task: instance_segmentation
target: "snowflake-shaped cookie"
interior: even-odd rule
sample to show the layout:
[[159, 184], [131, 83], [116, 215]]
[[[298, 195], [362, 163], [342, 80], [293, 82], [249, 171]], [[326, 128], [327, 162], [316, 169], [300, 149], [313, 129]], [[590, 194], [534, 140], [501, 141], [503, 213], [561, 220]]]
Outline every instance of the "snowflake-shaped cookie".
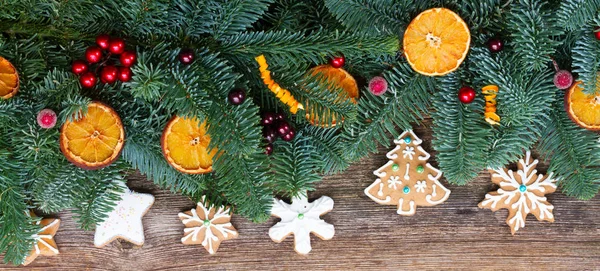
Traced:
[[60, 225], [60, 219], [45, 218], [40, 220], [35, 223], [43, 227], [37, 233], [32, 236], [35, 241], [33, 248], [24, 260], [23, 265], [25, 266], [29, 264], [35, 260], [39, 255], [50, 256], [54, 255], [59, 254], [58, 248], [53, 238], [57, 231]]
[[536, 167], [538, 160], [531, 161], [531, 155], [528, 150], [525, 160], [520, 159], [518, 165], [518, 169], [516, 173], [511, 170], [504, 169], [492, 170], [492, 182], [501, 187], [496, 191], [486, 194], [485, 199], [477, 206], [495, 211], [506, 208], [509, 212], [506, 222], [510, 227], [513, 236], [517, 230], [525, 226], [525, 222], [526, 216], [530, 213], [534, 214], [539, 221], [544, 221], [554, 222], [554, 217], [552, 212], [554, 208], [547, 200], [545, 194], [554, 193], [557, 187], [551, 173], [546, 176], [537, 173]]
[[334, 201], [329, 197], [323, 196], [309, 204], [306, 196], [302, 196], [292, 198], [292, 204], [288, 204], [281, 200], [274, 199], [274, 203], [271, 213], [274, 216], [281, 218], [281, 221], [274, 225], [269, 231], [269, 235], [273, 241], [279, 243], [292, 233], [294, 235], [295, 251], [301, 254], [307, 254], [311, 251], [310, 236], [310, 232], [324, 240], [328, 240], [334, 237], [335, 231], [334, 226], [319, 218], [320, 216], [327, 213], [333, 209]]
[[215, 254], [219, 247], [220, 243], [224, 240], [232, 239], [238, 237], [238, 233], [230, 222], [231, 218], [230, 209], [223, 206], [209, 208], [205, 205], [209, 205], [203, 195], [201, 202], [198, 202], [196, 208], [178, 215], [182, 222], [185, 226], [184, 231], [184, 236], [181, 240], [184, 245], [201, 244], [211, 254]]

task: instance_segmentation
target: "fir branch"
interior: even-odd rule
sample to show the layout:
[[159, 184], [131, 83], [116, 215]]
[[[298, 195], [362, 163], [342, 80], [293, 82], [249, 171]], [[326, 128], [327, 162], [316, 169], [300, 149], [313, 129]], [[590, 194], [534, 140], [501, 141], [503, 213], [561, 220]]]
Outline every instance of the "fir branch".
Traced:
[[325, 0], [325, 5], [329, 10], [347, 29], [361, 32], [366, 34], [379, 35], [383, 33], [390, 34], [400, 35], [411, 18], [409, 17], [416, 9], [415, 1], [397, 1], [387, 0], [379, 1], [357, 0]]
[[482, 110], [486, 105], [481, 95], [476, 96], [475, 101], [469, 104], [464, 104], [457, 99], [457, 92], [461, 87], [461, 79], [455, 72], [442, 78], [438, 89], [434, 95], [433, 102], [433, 127], [434, 139], [431, 143], [437, 152], [436, 159], [447, 180], [451, 183], [462, 185], [475, 178], [480, 170], [485, 169], [485, 160], [487, 153], [487, 142], [492, 134], [491, 128], [483, 119], [483, 114]]
[[569, 31], [577, 31], [584, 27], [589, 22], [593, 19], [597, 17], [600, 11], [600, 0], [564, 0], [560, 2], [560, 6], [556, 12], [556, 16], [558, 19], [558, 24], [562, 27]]
[[339, 144], [341, 136], [338, 129], [330, 128], [324, 128], [311, 126], [307, 126], [302, 131], [302, 136], [308, 139], [306, 144], [313, 144], [314, 152], [322, 156], [319, 160], [323, 162], [320, 171], [326, 175], [339, 173], [348, 168], [349, 164], [343, 157], [344, 149], [342, 144]]
[[216, 40], [226, 40], [228, 36], [236, 34], [245, 30], [260, 18], [265, 12], [270, 4], [274, 2], [274, 0], [234, 0], [225, 2], [219, 1], [207, 1], [207, 9], [212, 13], [211, 21], [215, 22], [210, 33], [211, 33]]
[[577, 73], [579, 77], [578, 79], [584, 83], [579, 85], [583, 88], [586, 93], [592, 93], [596, 92], [596, 88], [600, 79], [598, 75], [600, 68], [600, 45], [594, 36], [592, 27], [584, 27], [582, 34], [578, 37], [572, 50], [573, 68], [573, 72]]
[[550, 117], [545, 123], [538, 149], [542, 156], [550, 160], [549, 172], [553, 172], [561, 185], [562, 192], [569, 196], [576, 197], [583, 200], [588, 200], [594, 197], [598, 193], [600, 186], [600, 147], [597, 141], [598, 135], [590, 131], [578, 127], [570, 120], [565, 111], [563, 102], [564, 98], [564, 92], [556, 92], [556, 101], [553, 105]]
[[273, 190], [280, 193], [285, 196], [294, 197], [307, 190], [313, 190], [312, 185], [322, 179], [316, 172], [322, 165], [321, 157], [317, 154], [315, 149], [302, 134], [298, 134], [297, 138], [292, 142], [277, 142], [272, 159], [271, 169], [273, 170], [274, 177]]

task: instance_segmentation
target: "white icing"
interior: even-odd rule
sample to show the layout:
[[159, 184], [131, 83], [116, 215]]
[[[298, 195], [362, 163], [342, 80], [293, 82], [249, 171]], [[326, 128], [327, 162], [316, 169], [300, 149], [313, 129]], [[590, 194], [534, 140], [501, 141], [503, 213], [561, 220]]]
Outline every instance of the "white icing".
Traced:
[[379, 189], [377, 194], [379, 195], [377, 196], [383, 196], [383, 185], [384, 187], [383, 183], [379, 183]]
[[[335, 231], [334, 226], [321, 219], [320, 216], [332, 210], [334, 202], [330, 197], [324, 196], [310, 203], [304, 195], [299, 197], [294, 197], [290, 205], [281, 200], [274, 199], [274, 204], [271, 211], [272, 215], [279, 217], [282, 220], [269, 229], [269, 235], [273, 241], [280, 242], [290, 234], [294, 234], [295, 250], [301, 254], [306, 254], [310, 252], [312, 248], [310, 242], [310, 232], [314, 233], [326, 241], [334, 237]], [[299, 213], [303, 215], [302, 219], [298, 218]]]
[[418, 160], [425, 161], [429, 159], [430, 158], [430, 154], [426, 152], [425, 151], [421, 146], [417, 146], [417, 150], [423, 155], [419, 155], [418, 158]]
[[393, 150], [387, 153], [386, 156], [389, 159], [394, 160], [398, 158], [398, 154], [397, 153], [401, 148], [401, 146], [396, 146]]
[[[383, 190], [382, 192], [383, 185], [382, 181], [378, 177], [374, 183], [369, 186], [370, 187], [365, 188], [364, 193], [370, 198], [374, 201], [381, 204], [385, 204], [390, 202], [391, 201], [391, 197], [389, 195], [384, 198], [383, 200], [369, 193], [370, 190], [375, 186], [380, 185], [380, 189], [381, 193], [380, 197], [383, 196]], [[379, 191], [378, 194], [380, 194]]]
[[154, 202], [154, 196], [147, 194], [137, 193], [127, 189], [121, 194], [121, 198], [117, 203], [113, 211], [110, 212], [106, 220], [96, 225], [96, 229], [94, 239], [94, 245], [100, 247], [105, 245], [116, 238], [121, 238], [137, 245], [143, 245], [145, 239], [144, 234], [142, 220], [143, 215], [147, 212]]
[[402, 210], [403, 206], [404, 200], [403, 198], [400, 198], [399, 201], [397, 213], [401, 215], [414, 215], [416, 211], [415, 204], [416, 203], [412, 200], [409, 201], [409, 210]]
[[[38, 256], [41, 253], [40, 244], [44, 246], [54, 253], [55, 254], [59, 254], [59, 250], [51, 245], [49, 244], [47, 240], [52, 240], [53, 236], [49, 234], [38, 234], [45, 231], [49, 228], [52, 227], [58, 223], [60, 223], [60, 219], [54, 219], [52, 222], [45, 226], [40, 229], [37, 234], [33, 234], [32, 237], [36, 241], [34, 245], [35, 252]], [[36, 222], [36, 226], [41, 224], [41, 220]]]
[[426, 181], [424, 180], [422, 181], [417, 181], [414, 186], [416, 192], [425, 193], [425, 189], [427, 186]]
[[406, 165], [406, 169], [404, 177], [405, 180], [409, 180], [410, 176], [409, 175], [410, 167], [410, 163], [407, 163]]
[[[525, 217], [533, 210], [539, 210], [538, 220], [553, 220], [554, 217], [552, 213], [554, 207], [546, 201], [546, 197], [536, 195], [533, 191], [545, 192], [549, 190], [553, 191], [557, 188], [556, 183], [556, 179], [552, 178], [553, 173], [549, 173], [544, 180], [543, 174], [538, 174], [535, 168], [538, 164], [538, 160], [531, 161], [531, 153], [527, 150], [525, 159], [519, 159], [520, 168], [516, 173], [511, 170], [493, 169], [492, 177], [498, 177], [502, 179], [499, 185], [501, 187], [497, 191], [497, 195], [486, 194], [485, 199], [480, 203], [480, 207], [490, 206], [493, 211], [497, 210], [499, 202], [507, 204], [517, 198], [517, 200], [507, 208], [517, 210], [511, 218], [510, 213], [507, 222], [512, 228], [513, 233], [525, 226]], [[519, 189], [522, 184], [526, 186], [526, 191], [522, 193]], [[528, 201], [531, 205], [531, 210], [528, 205]]]
[[413, 160], [413, 156], [415, 155], [414, 147], [408, 146], [402, 151], [403, 153], [403, 158], [407, 158], [407, 157], [411, 160]]
[[208, 227], [204, 225], [204, 221], [199, 216], [196, 209], [191, 209], [192, 216], [184, 213], [179, 213], [178, 215], [184, 224], [191, 222], [197, 222], [201, 224], [201, 226], [185, 228], [184, 231], [184, 237], [180, 240], [183, 242], [190, 238], [194, 241], [197, 241], [199, 233], [204, 229], [205, 234], [201, 244], [207, 248], [207, 251], [211, 254], [215, 254], [216, 252], [214, 245], [220, 241], [213, 231], [216, 231], [223, 235], [225, 238], [238, 235], [237, 231], [230, 229], [233, 225], [229, 222], [221, 224], [216, 223], [218, 219], [225, 217], [229, 219], [231, 218], [230, 209], [220, 206], [215, 212], [214, 216], [210, 219], [210, 210], [202, 203], [206, 200], [204, 195], [202, 201], [197, 203], [197, 206], [203, 211], [203, 217], [207, 217], [210, 222]]
[[410, 144], [418, 145], [422, 143], [422, 140], [414, 134], [412, 130], [408, 130], [404, 132], [397, 138], [399, 139], [394, 140], [394, 143], [398, 145], [406, 144], [404, 140], [407, 136], [408, 135], [412, 140]]
[[[403, 183], [399, 180], [401, 179], [397, 176], [391, 176], [388, 180], [388, 187], [390, 188], [397, 189], [397, 185], [401, 185]], [[381, 195], [383, 195], [382, 193]]]

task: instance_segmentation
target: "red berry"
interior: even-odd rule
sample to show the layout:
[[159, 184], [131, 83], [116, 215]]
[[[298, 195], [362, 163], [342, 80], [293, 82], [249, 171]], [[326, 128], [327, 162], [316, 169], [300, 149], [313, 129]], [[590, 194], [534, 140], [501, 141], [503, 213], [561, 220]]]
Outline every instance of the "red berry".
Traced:
[[594, 34], [597, 40], [600, 40], [600, 27], [596, 27], [594, 31]]
[[131, 80], [132, 76], [132, 72], [130, 68], [128, 67], [119, 67], [118, 72], [118, 79], [123, 82], [127, 82]]
[[122, 65], [126, 67], [130, 67], [135, 63], [136, 59], [136, 53], [132, 51], [124, 51], [120, 56], [120, 61]]
[[475, 90], [472, 88], [467, 86], [463, 86], [459, 91], [458, 94], [459, 100], [463, 103], [467, 104], [473, 102], [475, 98], [476, 94]]
[[261, 124], [264, 126], [268, 126], [274, 123], [275, 121], [275, 114], [274, 114], [270, 112], [265, 112], [267, 113], [263, 113], [262, 120], [261, 119]]
[[270, 127], [264, 127], [263, 130], [263, 137], [268, 141], [266, 142], [271, 143], [275, 141], [277, 137], [277, 132], [274, 128]]
[[295, 130], [291, 129], [288, 133], [282, 136], [282, 140], [287, 141], [292, 141], [295, 137]]
[[72, 72], [77, 75], [80, 75], [88, 71], [88, 65], [84, 62], [86, 61], [78, 60], [74, 60], [72, 64]]
[[277, 121], [281, 121], [285, 120], [285, 116], [284, 114], [280, 112], [281, 113], [276, 113], [275, 116], [275, 120]]
[[179, 54], [179, 59], [182, 64], [186, 65], [191, 64], [194, 60], [195, 56], [193, 50], [189, 49], [183, 49]]
[[379, 96], [383, 94], [387, 91], [388, 86], [387, 82], [384, 77], [377, 76], [372, 78], [369, 82], [369, 88], [370, 92], [374, 95]]
[[117, 81], [118, 69], [114, 66], [108, 65], [110, 66], [105, 66], [101, 71], [100, 78], [101, 82], [105, 84], [111, 84]]
[[87, 61], [92, 64], [101, 61], [102, 57], [102, 50], [101, 48], [94, 46], [90, 46], [86, 51], [85, 56]]
[[37, 122], [39, 126], [45, 129], [49, 129], [54, 127], [57, 121], [57, 116], [55, 112], [53, 110], [49, 109], [42, 109], [37, 115]]
[[488, 46], [489, 50], [493, 53], [500, 52], [503, 48], [503, 42], [499, 39], [490, 39], [488, 42]]
[[344, 66], [345, 62], [345, 58], [343, 55], [334, 58], [330, 60], [330, 65], [335, 68], [340, 68]]
[[277, 126], [277, 131], [281, 137], [285, 136], [287, 134], [293, 129], [289, 123], [284, 121], [280, 121]]
[[273, 146], [270, 142], [265, 148], [265, 152], [267, 155], [271, 155], [273, 152]]
[[109, 45], [110, 36], [107, 34], [101, 34], [96, 37], [96, 44], [101, 48], [105, 50], [108, 49]]
[[125, 50], [125, 42], [123, 39], [119, 38], [112, 38], [111, 40], [110, 38], [108, 50], [113, 54], [114, 54], [118, 55], [123, 53]]
[[91, 72], [86, 72], [79, 78], [80, 84], [85, 88], [91, 88], [95, 86], [97, 82], [97, 79], [95, 75]]
[[558, 89], [567, 89], [571, 86], [573, 82], [573, 78], [572, 74], [568, 71], [564, 70], [559, 70], [554, 76], [553, 82]]
[[244, 90], [242, 89], [233, 89], [228, 95], [228, 99], [231, 104], [235, 105], [239, 105], [243, 103], [245, 99], [246, 95]]

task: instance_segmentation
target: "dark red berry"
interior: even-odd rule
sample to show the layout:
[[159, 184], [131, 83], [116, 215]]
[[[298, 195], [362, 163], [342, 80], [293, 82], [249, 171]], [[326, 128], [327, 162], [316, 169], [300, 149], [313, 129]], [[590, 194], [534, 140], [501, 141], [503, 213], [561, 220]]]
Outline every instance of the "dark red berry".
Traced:
[[111, 40], [110, 38], [108, 50], [113, 54], [119, 55], [122, 54], [125, 50], [126, 45], [124, 40], [120, 38], [112, 38]]
[[289, 133], [292, 129], [291, 125], [287, 122], [283, 121], [280, 121], [277, 126], [277, 130], [278, 134], [282, 137]]
[[230, 103], [234, 105], [238, 105], [242, 104], [245, 100], [246, 96], [244, 89], [237, 88], [239, 89], [232, 89], [228, 95], [228, 99]]
[[500, 52], [503, 48], [503, 42], [499, 39], [497, 39], [493, 38], [495, 39], [490, 39], [488, 42], [488, 46], [489, 50], [493, 53]]
[[285, 116], [284, 114], [280, 112], [281, 113], [276, 113], [275, 116], [275, 120], [277, 121], [281, 121], [285, 120]]
[[101, 61], [102, 57], [102, 50], [101, 48], [94, 46], [90, 46], [92, 47], [87, 48], [85, 55], [87, 61], [92, 64]]
[[95, 86], [97, 82], [97, 79], [95, 75], [91, 72], [86, 72], [79, 78], [80, 84], [85, 88], [91, 88]]
[[282, 140], [287, 141], [292, 141], [295, 137], [295, 132], [292, 128], [288, 133], [282, 136]]
[[82, 60], [74, 60], [72, 64], [72, 72], [77, 75], [80, 75], [88, 71], [88, 66], [86, 62]]
[[101, 48], [105, 50], [107, 50], [109, 46], [110, 36], [107, 34], [101, 34], [96, 37], [96, 44]]
[[265, 152], [267, 155], [271, 155], [273, 152], [273, 146], [270, 142], [265, 148]]
[[270, 143], [274, 142], [277, 138], [277, 132], [274, 128], [270, 127], [264, 127], [263, 130], [263, 136], [266, 140], [269, 144]]
[[118, 79], [123, 82], [127, 82], [131, 80], [132, 76], [132, 72], [130, 68], [128, 67], [119, 67], [118, 72]]
[[340, 68], [344, 66], [345, 62], [345, 58], [343, 55], [331, 59], [330, 61], [330, 65], [335, 68]]
[[101, 71], [100, 78], [101, 82], [105, 84], [111, 84], [115, 82], [118, 78], [118, 70], [115, 66], [109, 65], [110, 66], [105, 66]]
[[136, 59], [136, 53], [132, 51], [124, 51], [120, 56], [120, 61], [122, 65], [126, 67], [130, 67], [135, 63]]
[[195, 56], [193, 50], [189, 49], [183, 49], [179, 54], [179, 59], [182, 64], [186, 65], [191, 64], [194, 60]]
[[265, 112], [267, 113], [263, 113], [262, 120], [261, 119], [261, 124], [264, 126], [268, 126], [274, 124], [275, 120], [275, 114], [274, 114], [270, 112]]
[[595, 36], [597, 40], [600, 40], [600, 27], [596, 27], [594, 33]]
[[475, 90], [473, 88], [466, 86], [462, 86], [464, 87], [461, 87], [458, 93], [459, 100], [463, 103], [467, 104], [473, 102], [475, 98], [476, 94]]
[[553, 79], [553, 81], [555, 85], [558, 89], [568, 89], [573, 83], [573, 77], [571, 73], [569, 71], [565, 70], [561, 70], [557, 71]]

